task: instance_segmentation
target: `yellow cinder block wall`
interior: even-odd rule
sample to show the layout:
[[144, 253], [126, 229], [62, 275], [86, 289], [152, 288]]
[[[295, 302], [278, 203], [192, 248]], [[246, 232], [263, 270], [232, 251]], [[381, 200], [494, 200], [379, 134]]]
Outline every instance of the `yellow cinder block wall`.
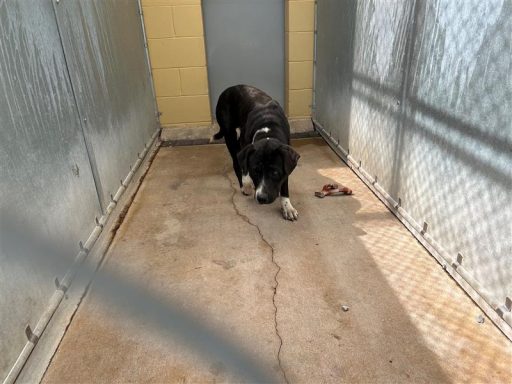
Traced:
[[[201, 0], [142, 0], [143, 14], [147, 37], [154, 84], [158, 107], [161, 114], [160, 121], [163, 127], [186, 126], [203, 126], [211, 124], [211, 114], [208, 90], [208, 81], [203, 23], [202, 19]], [[314, 11], [314, 0], [285, 0], [286, 64], [286, 95], [285, 108], [290, 118], [308, 118], [311, 114], [313, 65]]]
[[142, 0], [143, 15], [147, 38], [154, 84], [158, 107], [161, 114], [160, 119], [162, 126], [207, 125], [211, 123], [211, 115], [208, 92], [208, 85], [203, 24], [200, 0]]
[[314, 17], [315, 5], [314, 0], [287, 0], [285, 13], [286, 49], [287, 67], [286, 71], [287, 107], [287, 113], [290, 118], [307, 118], [311, 116], [313, 77], [314, 33]]

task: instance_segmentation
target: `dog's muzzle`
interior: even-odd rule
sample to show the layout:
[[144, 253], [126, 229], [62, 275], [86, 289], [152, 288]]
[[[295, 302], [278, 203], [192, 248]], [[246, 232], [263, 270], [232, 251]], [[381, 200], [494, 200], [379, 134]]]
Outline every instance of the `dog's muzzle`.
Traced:
[[259, 204], [269, 204], [273, 202], [273, 201], [267, 193], [262, 191], [256, 193], [256, 200], [257, 200]]

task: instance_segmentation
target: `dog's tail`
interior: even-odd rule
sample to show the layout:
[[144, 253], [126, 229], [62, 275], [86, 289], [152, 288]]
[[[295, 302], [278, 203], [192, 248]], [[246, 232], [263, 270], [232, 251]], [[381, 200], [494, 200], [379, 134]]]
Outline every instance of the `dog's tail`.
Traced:
[[221, 128], [219, 128], [219, 132], [215, 134], [212, 136], [212, 140], [219, 140], [223, 138], [224, 136], [224, 134]]

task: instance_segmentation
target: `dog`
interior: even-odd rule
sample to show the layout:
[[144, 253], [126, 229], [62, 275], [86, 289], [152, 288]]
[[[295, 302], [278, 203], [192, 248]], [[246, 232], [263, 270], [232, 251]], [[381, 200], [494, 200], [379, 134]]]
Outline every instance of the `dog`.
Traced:
[[281, 210], [284, 218], [293, 221], [298, 219], [298, 213], [290, 201], [288, 182], [288, 178], [296, 166], [300, 156], [290, 145], [290, 126], [281, 105], [260, 89], [246, 85], [237, 85], [228, 88], [220, 94], [216, 108], [216, 118], [220, 128], [219, 132], [213, 136], [213, 140], [218, 140], [224, 137], [227, 148], [232, 158], [234, 171], [238, 179], [241, 190], [244, 195], [250, 195], [255, 187], [254, 196], [258, 203], [263, 204], [273, 203], [277, 197], [281, 197]]

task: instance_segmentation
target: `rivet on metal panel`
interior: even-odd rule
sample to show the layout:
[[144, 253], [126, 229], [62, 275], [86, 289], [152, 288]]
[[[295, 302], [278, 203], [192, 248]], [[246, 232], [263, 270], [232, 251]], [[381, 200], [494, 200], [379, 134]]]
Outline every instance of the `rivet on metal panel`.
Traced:
[[428, 223], [426, 221], [423, 223], [423, 227], [420, 233], [423, 235], [427, 232], [428, 228]]
[[83, 122], [86, 123], [87, 123], [87, 118], [83, 118]]
[[505, 305], [506, 309], [510, 312], [512, 311], [512, 300], [511, 298], [507, 296], [505, 300]]
[[30, 325], [27, 325], [25, 329], [25, 333], [27, 338], [31, 343], [35, 344], [38, 342], [39, 338], [37, 335], [35, 335], [31, 329]]

